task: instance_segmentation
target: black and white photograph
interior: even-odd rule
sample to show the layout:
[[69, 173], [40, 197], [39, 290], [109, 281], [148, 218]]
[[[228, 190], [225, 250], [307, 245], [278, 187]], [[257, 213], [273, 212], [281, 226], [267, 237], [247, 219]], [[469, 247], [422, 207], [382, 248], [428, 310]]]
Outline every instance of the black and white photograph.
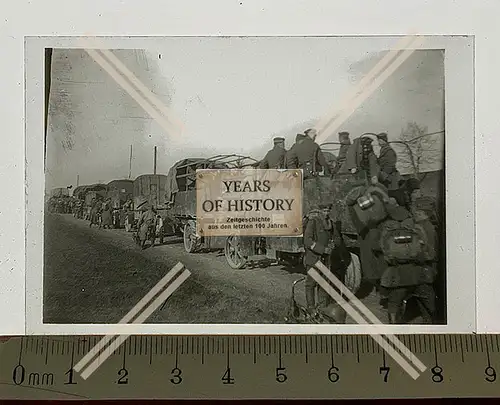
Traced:
[[[355, 331], [363, 326], [350, 310], [357, 302], [382, 325], [410, 328], [411, 333], [436, 330], [462, 332], [474, 327], [474, 267], [455, 253], [466, 246], [470, 221], [464, 214], [473, 195], [473, 132], [468, 119], [473, 99], [471, 38], [467, 37], [333, 37], [172, 37], [138, 38], [26, 38], [27, 104], [31, 88], [40, 102], [27, 108], [26, 149], [36, 160], [27, 160], [27, 184], [27, 199], [38, 225], [28, 228], [27, 243], [38, 251], [27, 276], [32, 292], [32, 319], [38, 317], [37, 325], [86, 325], [124, 323], [123, 318], [165, 279], [171, 284], [185, 275], [157, 304], [144, 322], [161, 332], [157, 325], [206, 325], [201, 333], [209, 333], [215, 325], [254, 325], [273, 332]], [[284, 232], [274, 236], [239, 233], [208, 237], [198, 232], [197, 171], [204, 170], [301, 170], [302, 235]], [[319, 263], [329, 290], [309, 272]], [[343, 285], [328, 280], [327, 272]], [[265, 217], [264, 205], [256, 212]]]

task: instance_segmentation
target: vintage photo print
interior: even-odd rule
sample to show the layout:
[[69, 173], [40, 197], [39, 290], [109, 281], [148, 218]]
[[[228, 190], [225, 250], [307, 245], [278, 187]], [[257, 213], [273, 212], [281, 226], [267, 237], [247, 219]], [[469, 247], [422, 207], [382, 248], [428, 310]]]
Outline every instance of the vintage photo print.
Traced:
[[[475, 329], [473, 38], [465, 36], [383, 37], [371, 36], [333, 37], [27, 37], [25, 43], [26, 85], [27, 333], [246, 333], [469, 333]], [[352, 308], [371, 320], [361, 325]]]

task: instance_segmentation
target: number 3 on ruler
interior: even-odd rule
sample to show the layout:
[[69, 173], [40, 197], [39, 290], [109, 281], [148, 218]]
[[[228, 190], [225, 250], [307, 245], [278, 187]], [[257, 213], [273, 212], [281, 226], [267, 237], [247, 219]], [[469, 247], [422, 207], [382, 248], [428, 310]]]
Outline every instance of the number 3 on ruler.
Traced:
[[177, 385], [181, 383], [182, 381], [182, 376], [181, 378], [182, 371], [178, 368], [177, 367], [173, 369], [171, 373], [172, 374], [172, 378], [170, 379], [171, 383]]

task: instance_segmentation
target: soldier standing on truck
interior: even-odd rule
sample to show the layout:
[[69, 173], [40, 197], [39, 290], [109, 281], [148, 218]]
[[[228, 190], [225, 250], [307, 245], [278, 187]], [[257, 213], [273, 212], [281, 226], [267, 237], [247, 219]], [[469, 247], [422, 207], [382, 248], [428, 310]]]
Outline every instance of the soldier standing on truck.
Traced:
[[286, 149], [285, 148], [285, 138], [279, 137], [273, 138], [274, 147], [270, 150], [267, 153], [259, 165], [259, 169], [283, 169], [285, 166]]
[[378, 177], [379, 169], [376, 155], [374, 154], [372, 143], [373, 141], [370, 137], [362, 136], [355, 139], [348, 149], [346, 159], [339, 171], [339, 173], [356, 173], [362, 170], [367, 172], [372, 184], [378, 183]]
[[296, 142], [290, 150], [290, 152], [287, 156], [287, 168], [303, 169], [304, 173], [304, 179], [316, 176], [323, 170], [325, 175], [330, 175], [330, 169], [328, 163], [319, 146], [315, 141], [318, 132], [312, 128], [305, 131], [305, 135], [296, 138]]
[[350, 135], [349, 132], [347, 132], [343, 131], [338, 134], [339, 143], [341, 144], [339, 151], [339, 152], [336, 163], [336, 167], [335, 172], [338, 172], [342, 166], [346, 159], [348, 150], [351, 145]]
[[399, 183], [402, 177], [396, 167], [397, 161], [397, 157], [396, 153], [389, 143], [387, 133], [384, 132], [377, 135], [378, 142], [380, 146], [380, 153], [378, 159], [378, 164], [380, 169], [379, 174], [379, 181], [386, 186], [388, 190], [395, 190], [399, 188]]

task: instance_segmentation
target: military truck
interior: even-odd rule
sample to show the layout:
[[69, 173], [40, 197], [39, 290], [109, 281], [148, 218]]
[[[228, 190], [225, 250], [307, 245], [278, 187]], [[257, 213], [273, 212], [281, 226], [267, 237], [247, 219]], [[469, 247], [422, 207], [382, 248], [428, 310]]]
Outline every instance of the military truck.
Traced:
[[218, 155], [208, 158], [187, 158], [176, 163], [169, 171], [167, 178], [165, 200], [167, 208], [165, 218], [166, 225], [172, 230], [171, 233], [183, 236], [184, 246], [187, 253], [194, 253], [203, 250], [211, 250], [224, 249], [226, 237], [200, 237], [196, 235], [196, 170], [201, 169], [224, 169], [257, 167], [258, 161], [248, 156], [233, 154], [227, 155]]

